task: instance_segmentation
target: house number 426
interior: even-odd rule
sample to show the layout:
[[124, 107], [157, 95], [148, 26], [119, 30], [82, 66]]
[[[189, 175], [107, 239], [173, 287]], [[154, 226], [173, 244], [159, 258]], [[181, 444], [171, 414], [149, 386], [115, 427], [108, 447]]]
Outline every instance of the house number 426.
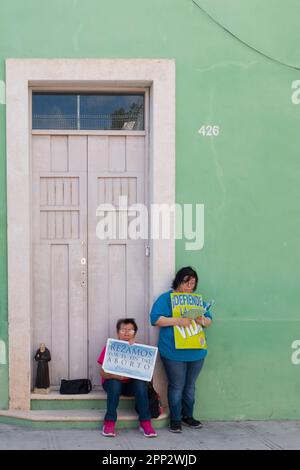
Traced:
[[219, 126], [215, 125], [202, 125], [198, 131], [199, 134], [206, 137], [207, 136], [218, 136], [220, 131], [220, 130]]

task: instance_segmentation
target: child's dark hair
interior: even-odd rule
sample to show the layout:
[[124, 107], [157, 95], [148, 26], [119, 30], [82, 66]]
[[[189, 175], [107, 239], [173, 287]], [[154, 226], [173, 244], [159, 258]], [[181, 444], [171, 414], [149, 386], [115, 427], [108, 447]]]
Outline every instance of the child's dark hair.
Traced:
[[122, 324], [129, 325], [127, 324], [132, 324], [134, 328], [136, 334], [137, 330], [138, 332], [138, 327], [134, 319], [132, 318], [126, 318], [122, 319], [117, 320], [116, 329], [118, 332], [120, 329]]
[[192, 278], [194, 278], [196, 282], [195, 285], [194, 292], [197, 288], [198, 280], [198, 276], [196, 271], [191, 267], [190, 266], [188, 267], [184, 267], [179, 270], [176, 274], [174, 281], [173, 279], [172, 287], [175, 291], [181, 283], [189, 281]]

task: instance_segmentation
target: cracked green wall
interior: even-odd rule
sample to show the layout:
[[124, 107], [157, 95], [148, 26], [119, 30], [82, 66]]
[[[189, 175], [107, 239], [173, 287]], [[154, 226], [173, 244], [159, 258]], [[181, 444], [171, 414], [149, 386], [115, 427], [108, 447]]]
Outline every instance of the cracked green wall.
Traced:
[[[4, 61], [8, 58], [84, 58], [89, 57], [176, 58], [176, 202], [181, 203], [205, 203], [205, 247], [199, 252], [185, 251], [184, 240], [176, 242], [176, 266], [191, 264], [198, 270], [200, 281], [199, 291], [216, 300], [214, 325], [208, 332], [209, 353], [205, 367], [198, 381], [196, 415], [205, 419], [240, 419], [299, 418], [300, 367], [291, 363], [292, 341], [300, 338], [299, 321], [299, 190], [300, 166], [298, 152], [299, 144], [300, 106], [291, 103], [292, 82], [300, 77], [297, 47], [291, 50], [289, 45], [299, 42], [299, 31], [295, 26], [300, 20], [300, 6], [294, 2], [244, 2], [246, 10], [240, 8], [241, 2], [230, 1], [226, 10], [220, 1], [196, 1], [211, 14], [211, 18], [190, 0], [110, 1], [88, 0], [84, 2], [70, 0], [36, 1], [0, 0], [0, 79], [4, 79]], [[6, 221], [5, 148], [4, 106], [0, 105], [1, 132], [0, 185], [1, 250], [0, 271], [0, 335], [7, 341]], [[0, 407], [7, 407], [7, 366], [0, 366]], [[201, 125], [220, 125], [219, 137], [205, 137], [197, 133]], [[267, 58], [263, 54], [293, 65], [289, 67]], [[272, 7], [273, 28], [267, 20]], [[283, 37], [277, 49], [277, 33]], [[289, 17], [291, 26], [289, 31], [286, 25]], [[251, 11], [251, 24], [246, 23]]]

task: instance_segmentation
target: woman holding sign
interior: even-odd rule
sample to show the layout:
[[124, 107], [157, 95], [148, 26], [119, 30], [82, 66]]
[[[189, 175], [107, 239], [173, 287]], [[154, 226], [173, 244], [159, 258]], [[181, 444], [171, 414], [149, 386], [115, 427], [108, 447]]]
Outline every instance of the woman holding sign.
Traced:
[[[140, 429], [143, 433], [145, 437], [156, 437], [157, 435], [151, 424], [151, 417], [149, 408], [148, 391], [147, 382], [138, 379], [134, 379], [115, 374], [107, 373], [102, 367], [100, 372], [102, 379], [102, 385], [107, 394], [107, 409], [104, 420], [102, 434], [107, 437], [115, 437], [115, 424], [117, 420], [117, 409], [119, 402], [120, 395], [131, 396], [135, 396], [135, 404], [139, 415]], [[127, 342], [131, 345], [134, 344], [136, 335], [138, 328], [134, 319], [126, 318], [118, 320], [116, 327], [117, 333], [117, 339], [123, 341]], [[104, 362], [105, 357], [106, 347], [104, 347], [98, 359], [98, 363], [102, 366]]]
[[182, 432], [182, 423], [192, 428], [201, 428], [203, 423], [193, 418], [193, 411], [195, 399], [195, 382], [202, 368], [207, 352], [206, 340], [203, 329], [209, 327], [211, 323], [210, 304], [202, 301], [202, 295], [193, 294], [197, 288], [198, 278], [197, 272], [190, 267], [184, 267], [178, 271], [172, 285], [172, 290], [160, 295], [153, 305], [150, 316], [151, 324], [160, 327], [158, 347], [168, 380], [168, 401], [170, 412], [170, 431], [176, 433]]

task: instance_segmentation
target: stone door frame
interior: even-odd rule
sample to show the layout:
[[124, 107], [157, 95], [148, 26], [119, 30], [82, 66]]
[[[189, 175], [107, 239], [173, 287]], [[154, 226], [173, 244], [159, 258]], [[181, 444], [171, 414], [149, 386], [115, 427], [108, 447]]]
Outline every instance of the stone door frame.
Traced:
[[[6, 64], [6, 109], [7, 131], [7, 201], [8, 239], [8, 310], [9, 332], [9, 409], [30, 410], [31, 378], [32, 359], [31, 354], [31, 291], [32, 287], [31, 256], [31, 221], [32, 217], [30, 140], [31, 128], [31, 114], [29, 94], [30, 87], [38, 86], [59, 88], [68, 87], [80, 88], [111, 87], [149, 87], [150, 91], [149, 173], [149, 207], [152, 203], [175, 204], [175, 61], [171, 59], [7, 59]], [[175, 269], [175, 239], [168, 240], [150, 240], [149, 305], [157, 295], [168, 288]], [[156, 328], [150, 328], [150, 343], [155, 345], [157, 336]], [[158, 376], [157, 383], [161, 382]]]

